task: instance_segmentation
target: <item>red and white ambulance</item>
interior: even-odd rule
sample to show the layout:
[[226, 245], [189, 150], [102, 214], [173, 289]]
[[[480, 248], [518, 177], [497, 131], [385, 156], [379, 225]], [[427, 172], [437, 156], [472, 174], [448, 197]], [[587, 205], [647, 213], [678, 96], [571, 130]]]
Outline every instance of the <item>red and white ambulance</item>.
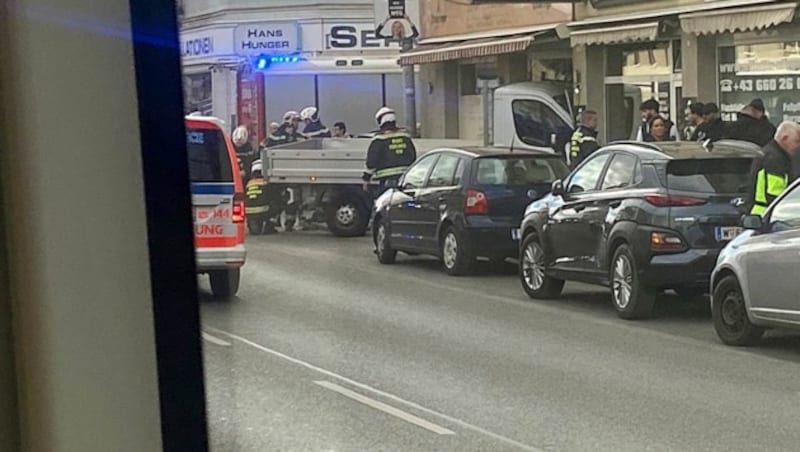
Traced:
[[189, 115], [185, 120], [194, 220], [197, 272], [209, 275], [212, 292], [216, 297], [225, 298], [235, 295], [239, 288], [240, 270], [246, 261], [245, 238], [245, 212], [243, 183], [234, 147], [229, 136], [225, 133], [223, 124], [218, 118]]

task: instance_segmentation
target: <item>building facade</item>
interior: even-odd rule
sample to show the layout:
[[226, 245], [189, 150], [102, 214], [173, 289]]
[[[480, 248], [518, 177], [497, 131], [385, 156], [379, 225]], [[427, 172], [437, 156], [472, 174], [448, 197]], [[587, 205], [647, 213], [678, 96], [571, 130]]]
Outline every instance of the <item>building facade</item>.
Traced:
[[352, 134], [374, 130], [374, 112], [384, 104], [393, 105], [403, 115], [403, 89], [402, 68], [397, 65], [399, 44], [376, 36], [373, 0], [362, 0], [301, 2], [280, 0], [184, 0], [179, 6], [186, 109], [192, 111], [199, 110], [219, 117], [231, 125], [246, 124], [262, 140], [269, 122], [280, 122], [284, 112], [317, 105], [324, 122], [330, 127], [336, 121], [344, 121]]
[[419, 82], [417, 88], [417, 97], [423, 99], [418, 115], [422, 136], [429, 137], [480, 140], [484, 137], [483, 119], [486, 112], [481, 91], [484, 80], [491, 87], [517, 82], [535, 80], [551, 80], [569, 85], [572, 74], [572, 54], [564, 25], [572, 19], [572, 5], [562, 3], [544, 4], [518, 3], [473, 5], [445, 0], [420, 0], [420, 25], [421, 37], [415, 50], [402, 54], [400, 61], [401, 65], [419, 65]]
[[574, 56], [574, 78], [577, 103], [603, 112], [602, 137], [605, 141], [631, 138], [639, 127], [635, 113], [641, 101], [654, 97], [660, 102], [663, 113], [685, 130], [686, 110], [692, 101], [713, 102], [719, 104], [723, 120], [733, 120], [740, 109], [754, 98], [762, 98], [770, 121], [797, 120], [800, 112], [800, 78], [800, 30], [795, 19], [797, 1], [767, 0], [591, 0], [575, 6], [575, 20], [568, 25]]

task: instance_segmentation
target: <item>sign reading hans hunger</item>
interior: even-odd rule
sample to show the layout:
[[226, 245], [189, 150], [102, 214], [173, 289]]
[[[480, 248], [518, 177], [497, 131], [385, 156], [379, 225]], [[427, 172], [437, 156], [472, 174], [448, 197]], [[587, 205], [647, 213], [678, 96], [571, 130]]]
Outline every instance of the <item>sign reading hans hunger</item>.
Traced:
[[247, 56], [266, 54], [287, 54], [299, 50], [298, 35], [297, 25], [294, 23], [287, 23], [267, 22], [269, 23], [246, 24], [238, 26], [234, 31], [235, 48], [236, 54]]

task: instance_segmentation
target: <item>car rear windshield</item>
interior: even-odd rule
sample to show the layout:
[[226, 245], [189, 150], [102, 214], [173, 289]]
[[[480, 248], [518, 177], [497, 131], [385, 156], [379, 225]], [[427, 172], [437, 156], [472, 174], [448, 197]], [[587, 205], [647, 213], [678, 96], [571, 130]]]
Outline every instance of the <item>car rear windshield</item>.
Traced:
[[233, 173], [227, 147], [223, 133], [219, 130], [207, 129], [187, 129], [187, 144], [190, 178], [192, 182], [233, 182]]
[[703, 193], [720, 193], [733, 194], [746, 192], [750, 183], [750, 177], [753, 160], [748, 158], [735, 158], [725, 159], [715, 158], [709, 159], [675, 160], [668, 163], [666, 169], [666, 185], [668, 189], [673, 190]]
[[564, 177], [568, 171], [563, 162], [556, 158], [519, 157], [521, 158], [482, 158], [477, 160], [475, 180], [478, 185], [528, 185], [548, 183]]

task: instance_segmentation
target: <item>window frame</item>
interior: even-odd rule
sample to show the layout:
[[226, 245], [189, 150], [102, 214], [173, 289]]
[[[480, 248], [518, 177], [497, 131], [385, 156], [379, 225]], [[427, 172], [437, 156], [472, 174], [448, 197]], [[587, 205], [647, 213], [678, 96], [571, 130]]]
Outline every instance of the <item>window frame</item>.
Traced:
[[[424, 188], [432, 188], [437, 189], [448, 188], [457, 186], [456, 181], [456, 175], [460, 167], [462, 167], [461, 162], [463, 158], [451, 152], [445, 152], [440, 154], [430, 171], [425, 182]], [[438, 166], [445, 158], [452, 158], [456, 160], [456, 164], [450, 177], [449, 183], [442, 185], [432, 185], [432, 177]]]
[[[601, 149], [582, 162], [569, 176], [566, 180], [564, 186], [564, 190], [567, 196], [571, 196], [600, 191], [598, 188], [603, 180], [608, 166], [616, 153], [614, 150], [605, 150]], [[597, 180], [593, 188], [578, 192], [570, 192], [570, 186], [575, 176], [591, 162], [604, 156], [608, 157], [605, 162], [604, 162]]]
[[[408, 169], [403, 175], [399, 185], [402, 190], [419, 190], [425, 188], [428, 182], [431, 173], [442, 153], [434, 153], [430, 154], [424, 155], [410, 167]], [[419, 187], [406, 187], [408, 174], [413, 170], [427, 161], [428, 160], [432, 160], [432, 164], [425, 174], [422, 183]]]
[[[607, 192], [625, 189], [629, 189], [636, 186], [641, 183], [641, 171], [640, 166], [641, 163], [638, 157], [633, 153], [617, 150], [612, 152], [612, 154], [606, 166], [605, 167], [597, 189], [599, 191]], [[605, 182], [611, 166], [618, 157], [633, 158], [634, 162], [631, 171], [629, 182], [625, 187], [604, 188]], [[638, 174], [640, 177], [637, 179]]]
[[[776, 230], [775, 227], [777, 223], [774, 220], [775, 213], [788, 198], [795, 196], [800, 197], [800, 185], [796, 185], [788, 190], [777, 200], [769, 211], [768, 221], [766, 223], [765, 228], [767, 233], [777, 233], [800, 230], [800, 225], [787, 227], [784, 229]], [[800, 200], [798, 200], [798, 204], [800, 204]]]
[[[512, 123], [515, 135], [526, 145], [538, 147], [550, 147], [554, 145], [551, 141], [551, 137], [560, 135], [557, 128], [551, 128], [545, 135], [546, 142], [542, 143], [535, 143], [527, 141], [524, 135], [520, 131], [517, 119], [515, 107], [520, 104], [529, 102], [539, 104], [545, 108], [567, 129], [573, 129], [573, 127], [566, 121], [549, 105], [541, 99], [535, 98], [514, 98], [511, 103]], [[540, 124], [545, 124], [541, 120]]]

